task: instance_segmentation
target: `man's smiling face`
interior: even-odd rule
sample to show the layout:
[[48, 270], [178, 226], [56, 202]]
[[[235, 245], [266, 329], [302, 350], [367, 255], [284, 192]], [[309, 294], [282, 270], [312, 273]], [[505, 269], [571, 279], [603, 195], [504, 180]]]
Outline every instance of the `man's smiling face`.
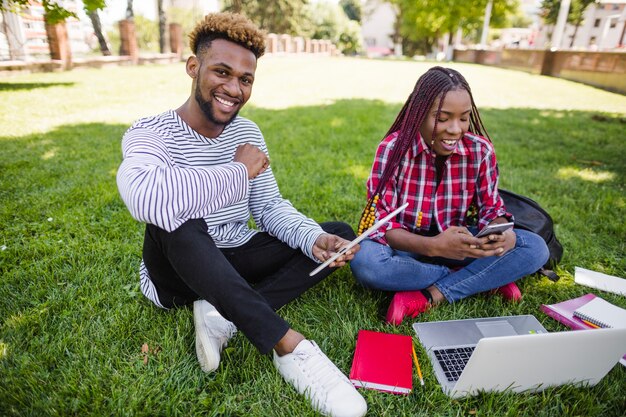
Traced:
[[194, 94], [196, 102], [207, 120], [215, 128], [221, 126], [222, 129], [235, 118], [240, 110], [250, 97], [257, 63], [255, 55], [249, 50], [235, 43], [221, 39], [215, 39], [205, 51], [201, 52], [192, 64], [191, 72], [195, 71], [196, 86]]

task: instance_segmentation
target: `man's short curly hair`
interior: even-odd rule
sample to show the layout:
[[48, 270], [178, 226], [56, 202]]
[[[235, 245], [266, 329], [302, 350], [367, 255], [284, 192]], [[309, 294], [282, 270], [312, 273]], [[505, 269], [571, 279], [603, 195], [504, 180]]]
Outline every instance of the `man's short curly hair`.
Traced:
[[211, 13], [206, 15], [203, 20], [199, 22], [189, 36], [191, 49], [196, 56], [204, 49], [210, 47], [211, 42], [216, 39], [224, 39], [238, 44], [251, 51], [258, 58], [264, 54], [265, 50], [265, 32], [261, 30], [244, 15], [232, 13], [225, 12], [221, 13]]

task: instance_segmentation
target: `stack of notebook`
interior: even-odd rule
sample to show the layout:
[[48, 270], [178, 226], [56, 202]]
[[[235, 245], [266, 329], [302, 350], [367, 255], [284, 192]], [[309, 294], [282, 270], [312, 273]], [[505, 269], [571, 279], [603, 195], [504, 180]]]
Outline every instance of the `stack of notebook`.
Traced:
[[[579, 297], [554, 304], [542, 305], [541, 310], [559, 322], [574, 330], [601, 328], [626, 328], [626, 310], [590, 293]], [[626, 354], [619, 362], [626, 367]]]
[[590, 324], [597, 327], [608, 328], [626, 328], [626, 310], [619, 307], [599, 297], [597, 297], [573, 311], [574, 316], [580, 319], [587, 324]]

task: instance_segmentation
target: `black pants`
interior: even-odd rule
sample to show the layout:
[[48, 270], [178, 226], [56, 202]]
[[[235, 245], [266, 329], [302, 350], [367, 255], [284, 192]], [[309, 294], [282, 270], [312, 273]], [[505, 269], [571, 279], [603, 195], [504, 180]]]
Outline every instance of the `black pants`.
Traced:
[[[199, 299], [203, 299], [215, 306], [222, 316], [234, 323], [261, 353], [268, 353], [286, 333], [290, 326], [286, 321], [276, 314], [276, 310], [294, 299], [329, 275], [334, 270], [327, 268], [310, 278], [309, 273], [318, 265], [298, 249], [294, 249], [266, 233], [258, 233], [244, 245], [234, 248], [219, 249], [207, 232], [207, 227], [204, 219], [194, 219], [188, 221], [171, 233], [152, 225], [146, 225], [143, 253], [143, 260], [157, 291], [161, 304], [168, 308], [190, 304]], [[320, 224], [326, 232], [351, 240], [356, 237], [349, 225], [338, 221]]]

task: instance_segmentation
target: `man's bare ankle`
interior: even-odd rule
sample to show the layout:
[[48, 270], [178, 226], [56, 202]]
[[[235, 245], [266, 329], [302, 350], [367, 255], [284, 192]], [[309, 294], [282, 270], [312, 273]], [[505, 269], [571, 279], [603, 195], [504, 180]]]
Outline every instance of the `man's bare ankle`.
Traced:
[[289, 329], [287, 332], [279, 341], [274, 347], [274, 349], [278, 356], [282, 356], [286, 354], [292, 353], [293, 351], [300, 342], [306, 338], [298, 332], [294, 331], [293, 329]]

